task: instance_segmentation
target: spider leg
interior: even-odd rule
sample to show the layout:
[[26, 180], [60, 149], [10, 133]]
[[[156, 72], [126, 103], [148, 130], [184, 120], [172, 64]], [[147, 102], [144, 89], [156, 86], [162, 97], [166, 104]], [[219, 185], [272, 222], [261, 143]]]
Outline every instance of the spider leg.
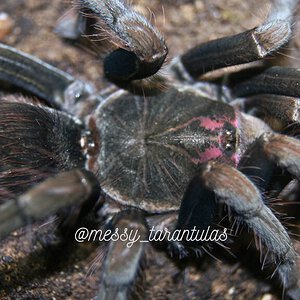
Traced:
[[[293, 97], [300, 97], [299, 90], [300, 73], [299, 69], [281, 67], [277, 66], [275, 67], [271, 67], [264, 70], [246, 80], [238, 80], [241, 81], [237, 83], [233, 82], [229, 83], [232, 87], [232, 92], [235, 97], [243, 97], [252, 95], [263, 94], [268, 94], [281, 95]], [[237, 74], [239, 78], [243, 77], [239, 74]]]
[[84, 151], [83, 146], [82, 139], [88, 138], [89, 133], [84, 128], [79, 120], [70, 115], [44, 106], [29, 104], [27, 98], [14, 96], [9, 98], [4, 97], [0, 97], [0, 165], [0, 203], [5, 202], [7, 199], [14, 198], [26, 191], [38, 182], [40, 182], [62, 171], [71, 170], [77, 168], [83, 169], [85, 165]]
[[[56, 30], [61, 36], [73, 39], [78, 37], [83, 34], [94, 40], [94, 44], [102, 43], [109, 40], [111, 50], [104, 60], [104, 72], [107, 78], [118, 85], [127, 85], [133, 80], [142, 79], [153, 75], [160, 69], [167, 55], [167, 47], [161, 34], [156, 27], [149, 23], [145, 17], [133, 10], [131, 6], [124, 1], [116, 0], [79, 0], [75, 5], [78, 9], [79, 16], [70, 15], [60, 22]], [[65, 27], [72, 27], [67, 29]]]
[[64, 208], [69, 208], [72, 206], [81, 206], [83, 207], [92, 206], [98, 198], [100, 193], [100, 188], [97, 178], [90, 172], [85, 170], [75, 169], [67, 172], [60, 173], [53, 177], [47, 179], [18, 197], [10, 200], [0, 206], [0, 240], [3, 239], [13, 231], [23, 226], [30, 224], [36, 220], [40, 220], [55, 213]]
[[260, 149], [266, 156], [268, 160], [272, 161], [282, 168], [287, 170], [291, 174], [300, 179], [300, 142], [296, 139], [288, 136], [275, 133], [263, 133], [255, 143], [256, 147]]
[[57, 108], [66, 108], [71, 107], [78, 101], [80, 97], [87, 97], [90, 93], [92, 88], [77, 80], [70, 75], [56, 68], [37, 58], [4, 44], [0, 43], [0, 80], [21, 88], [47, 101], [48, 103]]
[[[278, 264], [277, 271], [283, 285], [288, 290], [297, 288], [297, 277], [296, 254], [289, 236], [285, 229], [270, 209], [265, 205], [259, 190], [247, 177], [238, 170], [226, 164], [210, 161], [204, 165], [198, 176], [193, 179], [186, 192], [182, 202], [182, 209], [186, 210], [184, 213], [180, 212], [178, 222], [179, 228], [189, 228], [194, 225], [189, 220], [194, 220], [196, 216], [192, 216], [195, 212], [199, 214], [198, 219], [202, 217], [208, 221], [207, 226], [212, 219], [212, 214], [207, 218], [207, 209], [201, 210], [201, 203], [211, 201], [211, 206], [214, 206], [215, 196], [220, 202], [224, 202], [238, 217], [256, 234], [266, 246], [270, 253], [274, 255], [275, 261]], [[193, 211], [192, 206], [196, 207], [199, 203], [198, 209]], [[187, 206], [190, 210], [186, 211]], [[182, 217], [186, 218], [183, 221]]]
[[221, 68], [250, 62], [262, 59], [277, 50], [288, 42], [292, 35], [293, 23], [293, 15], [298, 1], [294, 0], [284, 1], [286, 0], [276, 0], [265, 22], [261, 25], [250, 30], [231, 36], [218, 39], [202, 44], [191, 49], [176, 60], [173, 65], [174, 71], [182, 78], [190, 80], [198, 77], [207, 72]]
[[243, 108], [246, 112], [254, 109], [254, 113], [259, 117], [264, 119], [274, 130], [279, 131], [284, 130], [287, 125], [292, 124], [299, 124], [300, 122], [299, 110], [300, 106], [300, 98], [286, 96], [266, 94], [262, 94], [246, 98], [243, 102]]
[[[52, 202], [57, 200], [57, 205], [66, 206], [70, 203], [74, 203], [84, 201], [94, 193], [93, 187], [99, 185], [95, 181], [94, 177], [85, 171], [71, 171], [75, 169], [84, 169], [85, 163], [83, 139], [88, 138], [88, 133], [84, 128], [79, 120], [68, 114], [43, 106], [29, 104], [27, 98], [21, 97], [13, 97], [8, 99], [4, 98], [0, 102], [0, 184], [0, 201], [1, 205], [0, 230], [0, 236], [4, 237], [12, 230], [30, 222], [30, 220], [22, 219], [22, 205], [26, 206], [24, 215], [30, 217], [36, 201], [36, 215], [32, 216], [34, 220], [40, 211], [41, 217], [51, 212], [51, 206], [56, 209]], [[81, 218], [88, 205], [84, 203], [83, 208], [79, 205], [72, 208], [73, 221], [67, 212], [68, 217], [61, 218], [70, 227]], [[69, 171], [66, 175], [56, 175], [64, 171]], [[43, 181], [53, 176], [57, 176], [47, 181]], [[67, 195], [64, 200], [64, 191]], [[49, 187], [49, 193], [46, 192]]]
[[[118, 232], [119, 238], [110, 241], [104, 263], [104, 268], [100, 285], [99, 292], [97, 299], [100, 300], [106, 300], [115, 299], [119, 300], [123, 299], [127, 299], [128, 292], [130, 291], [135, 280], [140, 267], [140, 263], [143, 256], [145, 245], [142, 241], [146, 241], [148, 236], [148, 229], [142, 214], [136, 210], [126, 210], [114, 216], [111, 222], [112, 228], [112, 232]], [[132, 244], [129, 244], [130, 238], [121, 239], [121, 234], [126, 234], [131, 235], [132, 240], [136, 238]]]
[[300, 175], [300, 142], [298, 139], [285, 135], [272, 132], [267, 132], [260, 135], [247, 149], [240, 161], [238, 169], [249, 178], [254, 180], [256, 186], [263, 192], [267, 189], [272, 177], [274, 168], [276, 165], [283, 169], [287, 170], [291, 175], [299, 179]]

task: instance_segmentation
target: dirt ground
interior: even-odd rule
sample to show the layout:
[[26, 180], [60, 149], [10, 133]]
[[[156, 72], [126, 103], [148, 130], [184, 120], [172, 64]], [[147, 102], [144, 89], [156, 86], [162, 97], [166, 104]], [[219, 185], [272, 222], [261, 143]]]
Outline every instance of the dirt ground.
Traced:
[[[91, 299], [96, 295], [101, 269], [101, 249], [92, 244], [70, 244], [66, 246], [57, 245], [49, 246], [53, 238], [50, 225], [37, 226], [12, 233], [0, 246], [0, 299]], [[248, 250], [249, 237], [245, 229], [233, 242], [232, 251], [235, 257], [218, 250], [213, 253], [219, 260], [209, 257], [174, 262], [166, 256], [164, 252], [150, 249], [147, 258], [143, 287], [145, 294], [144, 299], [180, 299], [273, 300], [281, 300], [281, 289], [276, 281], [267, 279], [271, 272], [261, 272], [258, 253], [251, 245]], [[147, 15], [151, 9], [154, 13], [157, 26], [164, 32], [170, 50], [169, 59], [198, 43], [239, 32], [259, 24], [265, 16], [270, 6], [269, 1], [263, 0], [242, 1], [238, 0], [151, 0], [134, 0], [135, 7]], [[88, 53], [63, 41], [53, 33], [54, 24], [70, 6], [69, 1], [53, 0], [1, 0], [0, 5], [0, 12], [7, 12], [11, 22], [11, 33], [3, 33], [1, 41], [40, 58], [79, 78], [91, 81], [100, 89], [107, 84], [103, 79], [101, 62]], [[297, 40], [292, 45], [292, 59], [287, 60], [286, 64], [300, 67]], [[295, 245], [300, 249], [299, 242]]]

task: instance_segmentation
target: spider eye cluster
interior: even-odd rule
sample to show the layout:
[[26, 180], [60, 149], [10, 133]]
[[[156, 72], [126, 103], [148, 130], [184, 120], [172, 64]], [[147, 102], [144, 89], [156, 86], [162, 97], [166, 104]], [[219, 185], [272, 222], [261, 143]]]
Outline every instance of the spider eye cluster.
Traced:
[[236, 130], [234, 128], [230, 128], [233, 126], [229, 124], [226, 124], [228, 128], [226, 128], [223, 134], [222, 140], [223, 146], [226, 152], [231, 152], [235, 150], [236, 148], [237, 138], [236, 134]]

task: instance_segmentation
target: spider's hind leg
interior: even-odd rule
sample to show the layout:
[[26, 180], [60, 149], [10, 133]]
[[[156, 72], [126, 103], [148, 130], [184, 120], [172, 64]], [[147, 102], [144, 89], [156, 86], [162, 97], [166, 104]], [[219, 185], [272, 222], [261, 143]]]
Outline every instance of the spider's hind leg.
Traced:
[[70, 209], [70, 207], [77, 207], [81, 209], [77, 216], [77, 220], [92, 207], [99, 197], [100, 189], [98, 181], [92, 173], [85, 170], [76, 169], [60, 173], [53, 177], [49, 178], [26, 192], [15, 199], [11, 199], [0, 206], [0, 240], [4, 238], [13, 231], [23, 226], [30, 224], [35, 221], [40, 220], [63, 210]]
[[[79, 120], [67, 114], [39, 105], [32, 105], [28, 99], [23, 97], [0, 97], [0, 159], [2, 163], [0, 167], [0, 237], [3, 238], [13, 230], [54, 213], [59, 209], [65, 207], [74, 207], [78, 208], [74, 215], [75, 209], [71, 209], [72, 216], [77, 215], [80, 219], [85, 209], [90, 209], [90, 202], [98, 199], [100, 188], [96, 176], [84, 169], [85, 165], [84, 146], [81, 141], [90, 135]], [[70, 214], [70, 209], [64, 213]], [[82, 210], [80, 205], [84, 206]]]
[[26, 91], [46, 101], [47, 105], [60, 109], [65, 109], [72, 111], [74, 105], [80, 100], [87, 98], [93, 92], [93, 87], [75, 79], [74, 77], [37, 58], [4, 44], [0, 43], [0, 81], [2, 81]]

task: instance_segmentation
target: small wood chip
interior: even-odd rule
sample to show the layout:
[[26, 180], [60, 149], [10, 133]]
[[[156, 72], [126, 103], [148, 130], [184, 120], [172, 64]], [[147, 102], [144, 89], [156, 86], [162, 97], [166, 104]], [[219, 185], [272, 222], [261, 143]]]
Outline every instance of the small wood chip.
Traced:
[[4, 39], [12, 30], [14, 22], [8, 14], [4, 12], [0, 12], [0, 41]]

